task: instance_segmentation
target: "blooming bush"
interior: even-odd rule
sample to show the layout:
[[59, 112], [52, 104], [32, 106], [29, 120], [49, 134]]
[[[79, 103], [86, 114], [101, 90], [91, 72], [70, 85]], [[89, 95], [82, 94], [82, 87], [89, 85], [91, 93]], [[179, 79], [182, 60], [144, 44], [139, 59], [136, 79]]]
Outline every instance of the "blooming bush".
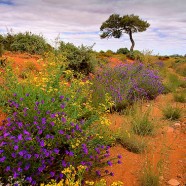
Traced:
[[114, 68], [108, 68], [108, 67], [101, 70], [97, 73], [93, 81], [93, 94], [97, 97], [100, 102], [104, 99], [105, 95], [105, 93], [109, 93], [111, 95], [112, 99], [115, 103], [116, 108], [122, 108], [128, 104], [130, 104], [139, 99], [153, 99], [157, 96], [163, 92], [163, 85], [161, 79], [156, 71], [148, 68], [144, 65], [140, 63], [134, 63], [132, 64], [121, 64], [117, 66]]
[[[65, 108], [68, 103], [68, 99], [61, 95], [60, 97], [49, 100], [45, 100], [37, 101], [32, 104], [28, 104], [31, 96], [32, 98], [32, 93], [26, 94], [23, 98], [16, 100], [18, 95], [14, 94], [15, 100], [8, 100], [9, 108], [13, 113], [3, 124], [0, 128], [0, 175], [2, 175], [2, 183], [8, 183], [9, 175], [16, 181], [24, 180], [24, 183], [35, 185], [39, 183], [46, 183], [51, 179], [58, 181], [64, 177], [63, 169], [72, 165], [76, 168], [80, 165], [87, 166], [86, 170], [89, 171], [94, 167], [107, 164], [112, 165], [111, 161], [102, 161], [109, 156], [109, 147], [101, 143], [99, 135], [94, 133], [89, 127], [91, 123], [95, 121], [94, 118], [84, 119], [74, 122], [74, 120], [64, 112]], [[100, 171], [96, 171], [96, 175], [100, 176]], [[46, 111], [45, 106], [47, 106], [49, 110]]]

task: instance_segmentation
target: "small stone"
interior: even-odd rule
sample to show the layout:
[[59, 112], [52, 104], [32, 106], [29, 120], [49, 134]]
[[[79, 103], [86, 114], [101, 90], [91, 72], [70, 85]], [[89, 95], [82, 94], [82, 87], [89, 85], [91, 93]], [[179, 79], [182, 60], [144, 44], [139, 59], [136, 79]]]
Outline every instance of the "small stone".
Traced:
[[149, 103], [147, 106], [146, 104], [146, 107], [150, 107]]
[[181, 184], [175, 179], [170, 179], [167, 183], [172, 186], [179, 186]]
[[179, 123], [175, 123], [174, 126], [176, 128], [180, 128], [181, 126], [181, 124]]

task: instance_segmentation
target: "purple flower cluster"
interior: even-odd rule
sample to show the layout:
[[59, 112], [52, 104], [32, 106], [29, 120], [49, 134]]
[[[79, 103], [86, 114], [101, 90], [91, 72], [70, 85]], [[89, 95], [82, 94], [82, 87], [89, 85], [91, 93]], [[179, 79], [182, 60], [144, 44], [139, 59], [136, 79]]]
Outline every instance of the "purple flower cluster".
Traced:
[[[109, 156], [109, 146], [105, 146], [102, 144], [97, 144], [96, 135], [90, 134], [86, 124], [90, 126], [90, 121], [86, 121], [82, 120], [76, 123], [72, 122], [70, 118], [64, 113], [65, 103], [60, 102], [57, 109], [54, 113], [53, 106], [56, 110], [56, 99], [58, 98], [38, 101], [34, 101], [34, 104], [27, 105], [25, 100], [29, 99], [30, 94], [27, 94], [24, 99], [19, 100], [21, 103], [17, 101], [9, 100], [9, 107], [12, 113], [0, 128], [0, 174], [3, 178], [3, 182], [7, 183], [8, 177], [11, 176], [15, 179], [20, 180], [23, 175], [26, 182], [32, 185], [37, 185], [38, 183], [47, 182], [46, 178], [51, 178], [58, 181], [64, 176], [61, 172], [64, 168], [72, 165], [76, 167], [81, 164], [87, 166], [87, 171], [89, 171], [100, 164], [105, 164], [104, 159]], [[71, 145], [77, 139], [83, 139], [78, 146], [74, 149]], [[50, 110], [44, 106], [46, 105], [50, 105]], [[59, 96], [59, 100], [63, 99], [63, 96]], [[112, 164], [111, 162], [107, 161], [107, 164]]]
[[106, 67], [108, 68], [103, 69], [98, 73], [94, 79], [94, 83], [96, 84], [96, 91], [105, 90], [101, 92], [99, 96], [104, 96], [105, 92], [109, 93], [111, 96], [116, 105], [118, 105], [128, 103], [132, 103], [137, 100], [140, 99], [144, 98], [149, 99], [153, 99], [163, 92], [164, 88], [161, 79], [156, 71], [148, 68], [144, 65], [141, 63], [134, 63], [130, 64], [121, 64], [113, 68]]

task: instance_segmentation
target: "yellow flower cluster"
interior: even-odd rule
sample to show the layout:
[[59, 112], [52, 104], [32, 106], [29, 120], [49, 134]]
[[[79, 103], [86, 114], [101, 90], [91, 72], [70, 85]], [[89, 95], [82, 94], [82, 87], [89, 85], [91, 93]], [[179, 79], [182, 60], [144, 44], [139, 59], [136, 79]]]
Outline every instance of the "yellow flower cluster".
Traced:
[[109, 119], [105, 116], [101, 116], [100, 119], [100, 123], [103, 125], [107, 125], [108, 127], [111, 123]]
[[[107, 183], [105, 179], [101, 179], [101, 180], [97, 182], [91, 181], [85, 181], [85, 184], [88, 186], [92, 186], [90, 185], [95, 186], [107, 186]], [[123, 186], [123, 182], [119, 181], [115, 182], [114, 182], [109, 186]]]

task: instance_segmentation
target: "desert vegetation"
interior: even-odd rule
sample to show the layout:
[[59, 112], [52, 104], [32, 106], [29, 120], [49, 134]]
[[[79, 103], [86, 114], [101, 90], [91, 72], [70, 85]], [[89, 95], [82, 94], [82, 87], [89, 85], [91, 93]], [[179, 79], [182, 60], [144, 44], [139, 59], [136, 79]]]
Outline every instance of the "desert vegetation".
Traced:
[[[28, 32], [15, 34], [0, 35], [0, 107], [1, 111], [0, 130], [0, 185], [59, 185], [79, 186], [83, 185], [106, 186], [118, 186], [125, 185], [126, 176], [118, 176], [117, 170], [132, 171], [127, 169], [127, 156], [139, 158], [138, 171], [134, 168], [134, 173], [138, 179], [129, 176], [128, 185], [132, 184], [131, 179], [135, 180], [135, 185], [150, 186], [157, 186], [166, 183], [171, 177], [173, 173], [165, 174], [163, 167], [167, 168], [165, 163], [172, 147], [169, 143], [173, 136], [179, 134], [181, 138], [176, 138], [175, 142], [184, 144], [186, 122], [185, 117], [186, 88], [185, 69], [186, 60], [185, 56], [173, 57], [155, 56], [149, 51], [133, 51], [133, 46], [130, 51], [126, 48], [119, 48], [116, 53], [112, 51], [95, 52], [92, 46], [83, 46], [78, 47], [71, 43], [59, 42], [59, 46], [55, 48], [49, 45], [42, 36]], [[145, 30], [150, 25], [146, 22], [141, 22], [143, 29], [140, 24], [138, 30], [130, 30], [130, 26], [125, 28], [127, 33]], [[140, 18], [133, 15], [121, 18], [127, 20]], [[158, 159], [159, 164], [152, 162], [151, 153]], [[156, 154], [158, 148], [164, 156], [159, 158]], [[176, 148], [180, 156], [180, 160], [184, 150]], [[183, 172], [178, 172], [181, 174], [179, 182], [184, 184], [182, 177]], [[113, 32], [113, 36], [120, 37], [121, 33]], [[105, 29], [105, 25], [108, 21], [100, 28]], [[170, 136], [167, 131], [173, 131]], [[161, 143], [167, 143], [161, 148]], [[24, 58], [23, 62], [18, 60]], [[144, 167], [140, 166], [145, 163]]]

